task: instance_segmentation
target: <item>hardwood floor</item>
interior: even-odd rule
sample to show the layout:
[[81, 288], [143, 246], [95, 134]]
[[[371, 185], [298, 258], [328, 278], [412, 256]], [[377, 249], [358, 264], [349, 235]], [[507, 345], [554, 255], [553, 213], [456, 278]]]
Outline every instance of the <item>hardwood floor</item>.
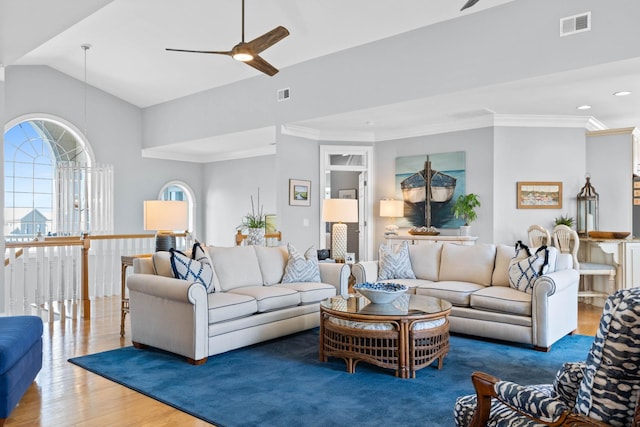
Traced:
[[[66, 362], [68, 358], [131, 345], [129, 335], [120, 338], [120, 299], [115, 297], [98, 299], [92, 302], [93, 319], [45, 323], [43, 367], [35, 381], [5, 423], [7, 427], [26, 426], [88, 426], [205, 426], [209, 424], [175, 409]], [[579, 304], [579, 319], [578, 334], [595, 335], [602, 308]], [[127, 319], [126, 331], [131, 330]]]

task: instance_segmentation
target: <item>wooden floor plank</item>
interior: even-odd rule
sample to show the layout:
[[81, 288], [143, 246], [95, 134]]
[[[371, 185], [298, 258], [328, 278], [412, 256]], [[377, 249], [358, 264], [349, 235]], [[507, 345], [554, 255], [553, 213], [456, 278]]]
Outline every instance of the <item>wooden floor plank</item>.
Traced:
[[[69, 358], [108, 350], [131, 345], [129, 336], [120, 337], [120, 298], [98, 298], [92, 302], [92, 318], [88, 320], [67, 320], [46, 324], [43, 336], [43, 369], [5, 423], [6, 427], [69, 426], [89, 427], [112, 426], [206, 426], [210, 424], [168, 406], [69, 363]], [[579, 303], [579, 325], [577, 333], [594, 336], [602, 309]], [[126, 331], [131, 330], [127, 319]]]

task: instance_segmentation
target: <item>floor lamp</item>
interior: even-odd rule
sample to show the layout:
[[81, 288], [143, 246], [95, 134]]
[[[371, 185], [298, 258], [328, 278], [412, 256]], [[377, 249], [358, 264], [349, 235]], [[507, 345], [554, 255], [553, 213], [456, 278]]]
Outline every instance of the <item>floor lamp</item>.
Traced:
[[148, 200], [144, 202], [144, 230], [156, 230], [156, 251], [168, 251], [172, 248], [176, 248], [176, 242], [174, 230], [187, 230], [188, 226], [188, 205], [186, 201]]
[[323, 204], [322, 217], [324, 222], [333, 222], [331, 238], [331, 254], [332, 258], [339, 262], [344, 262], [347, 245], [347, 222], [358, 222], [358, 201], [355, 199], [324, 199]]
[[[400, 200], [396, 200], [382, 199], [380, 202], [380, 216], [390, 218], [398, 218], [404, 216], [404, 201]], [[399, 227], [394, 222], [385, 227], [385, 235], [397, 235]]]

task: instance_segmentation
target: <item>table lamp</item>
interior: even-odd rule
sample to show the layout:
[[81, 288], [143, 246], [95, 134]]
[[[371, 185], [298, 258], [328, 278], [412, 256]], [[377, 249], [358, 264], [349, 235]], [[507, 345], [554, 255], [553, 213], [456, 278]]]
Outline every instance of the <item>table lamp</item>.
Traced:
[[358, 222], [358, 201], [355, 199], [324, 199], [323, 204], [322, 217], [324, 222], [333, 222], [331, 238], [331, 249], [332, 257], [337, 261], [344, 261], [346, 250], [347, 252], [347, 227], [346, 222]]
[[186, 201], [148, 200], [144, 202], [144, 230], [156, 230], [156, 251], [168, 251], [172, 248], [176, 248], [176, 242], [174, 230], [186, 230], [188, 227], [188, 205]]
[[[397, 200], [382, 199], [380, 202], [380, 217], [397, 218], [404, 216], [404, 202], [401, 200]], [[398, 227], [393, 221], [393, 223], [385, 227], [385, 235], [398, 235]]]

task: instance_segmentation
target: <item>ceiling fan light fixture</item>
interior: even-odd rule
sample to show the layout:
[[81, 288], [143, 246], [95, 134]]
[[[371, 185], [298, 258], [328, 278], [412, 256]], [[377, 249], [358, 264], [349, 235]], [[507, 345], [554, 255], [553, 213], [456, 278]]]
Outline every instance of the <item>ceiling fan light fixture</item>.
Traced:
[[252, 60], [253, 59], [253, 55], [250, 54], [245, 52], [237, 52], [239, 53], [234, 53], [232, 57], [236, 60], [243, 62], [247, 62]]

